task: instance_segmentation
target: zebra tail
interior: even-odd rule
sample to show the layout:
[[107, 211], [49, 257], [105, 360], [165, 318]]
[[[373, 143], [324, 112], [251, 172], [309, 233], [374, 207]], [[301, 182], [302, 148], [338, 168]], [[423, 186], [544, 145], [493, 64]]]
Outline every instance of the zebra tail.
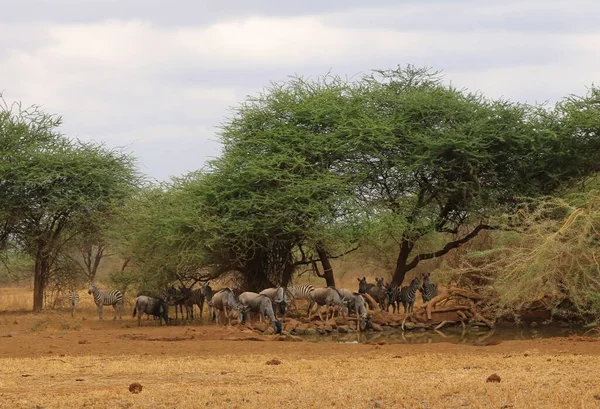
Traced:
[[134, 305], [133, 313], [133, 317], [135, 318], [137, 309]]

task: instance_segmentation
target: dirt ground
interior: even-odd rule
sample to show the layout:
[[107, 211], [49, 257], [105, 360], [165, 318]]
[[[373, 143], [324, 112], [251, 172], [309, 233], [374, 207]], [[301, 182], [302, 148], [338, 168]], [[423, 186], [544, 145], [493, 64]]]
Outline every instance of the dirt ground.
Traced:
[[[258, 335], [243, 327], [225, 327], [202, 323], [158, 328], [156, 321], [142, 321], [142, 328], [127, 314], [120, 320], [107, 319], [99, 322], [91, 310], [72, 319], [67, 311], [38, 314], [20, 312], [0, 313], [0, 408], [7, 408], [292, 408], [330, 407], [363, 408], [600, 408], [600, 344], [595, 337], [554, 338], [531, 341], [504, 341], [497, 345], [477, 346], [443, 343], [421, 344], [386, 344], [382, 345], [299, 342], [285, 337]], [[135, 394], [128, 390], [134, 381], [142, 385], [142, 392]], [[485, 382], [492, 373], [499, 375], [501, 382]]]

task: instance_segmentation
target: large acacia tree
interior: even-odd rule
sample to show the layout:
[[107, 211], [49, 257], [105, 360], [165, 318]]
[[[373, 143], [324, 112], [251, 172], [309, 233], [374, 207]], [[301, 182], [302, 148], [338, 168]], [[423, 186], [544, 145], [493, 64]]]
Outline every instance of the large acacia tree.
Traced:
[[[358, 179], [357, 196], [372, 217], [386, 219], [381, 225], [398, 244], [398, 254], [392, 282], [401, 285], [407, 272], [416, 267], [420, 261], [442, 256], [472, 239], [481, 231], [502, 227], [492, 221], [495, 216], [513, 212], [517, 204], [525, 198], [556, 194], [563, 188], [595, 172], [600, 162], [600, 116], [598, 112], [598, 92], [594, 89], [584, 98], [567, 98], [552, 109], [490, 99], [445, 85], [437, 73], [409, 66], [398, 70], [381, 71], [365, 79], [357, 97], [363, 99], [365, 108], [357, 120], [356, 137], [362, 145], [358, 155], [348, 160]], [[419, 246], [421, 239], [441, 234], [449, 237], [436, 248]]]
[[52, 268], [61, 250], [85, 231], [90, 231], [90, 224], [107, 216], [130, 194], [137, 181], [132, 157], [117, 150], [109, 150], [102, 146], [70, 139], [57, 132], [61, 118], [46, 114], [34, 107], [24, 111], [18, 107], [6, 108], [0, 111], [0, 155], [3, 159], [0, 163], [0, 213], [3, 229], [3, 237], [9, 237], [16, 242], [21, 250], [28, 253], [35, 260], [33, 310], [40, 311], [43, 307], [43, 294], [51, 275]]

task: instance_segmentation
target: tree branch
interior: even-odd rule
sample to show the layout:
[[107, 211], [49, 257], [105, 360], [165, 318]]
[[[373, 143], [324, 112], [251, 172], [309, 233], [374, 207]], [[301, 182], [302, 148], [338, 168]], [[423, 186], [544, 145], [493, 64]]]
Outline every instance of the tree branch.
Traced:
[[407, 266], [408, 267], [407, 271], [411, 269], [415, 268], [420, 261], [435, 258], [442, 256], [446, 254], [450, 251], [461, 246], [477, 236], [478, 233], [483, 230], [498, 230], [498, 228], [494, 226], [483, 224], [479, 224], [475, 229], [465, 236], [463, 238], [447, 243], [442, 249], [432, 253], [423, 253], [416, 256]]
[[[315, 258], [317, 259], [303, 260], [294, 263], [293, 266], [308, 265], [322, 260], [319, 258]], [[355, 251], [360, 248], [360, 244], [355, 247], [345, 252], [335, 256], [329, 256], [330, 259], [336, 259]]]

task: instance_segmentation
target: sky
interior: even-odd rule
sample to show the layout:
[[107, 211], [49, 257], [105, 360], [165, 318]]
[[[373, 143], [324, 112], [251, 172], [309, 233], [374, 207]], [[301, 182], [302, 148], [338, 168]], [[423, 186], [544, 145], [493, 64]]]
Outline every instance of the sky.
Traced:
[[442, 70], [446, 82], [493, 97], [525, 102], [554, 102], [569, 94], [584, 95], [587, 87], [600, 81], [600, 3], [596, 0], [368, 0], [307, 0], [292, 2], [277, 0], [45, 0], [0, 0], [0, 91], [7, 102], [20, 101], [25, 107], [37, 103], [47, 112], [63, 116], [60, 131], [69, 136], [104, 143], [110, 147], [122, 147], [137, 157], [140, 171], [159, 181], [202, 168], [206, 160], [219, 156], [218, 127], [231, 116], [231, 110], [250, 95], [256, 95], [272, 81], [283, 81], [293, 75], [315, 77], [329, 72], [349, 77], [408, 64]]

